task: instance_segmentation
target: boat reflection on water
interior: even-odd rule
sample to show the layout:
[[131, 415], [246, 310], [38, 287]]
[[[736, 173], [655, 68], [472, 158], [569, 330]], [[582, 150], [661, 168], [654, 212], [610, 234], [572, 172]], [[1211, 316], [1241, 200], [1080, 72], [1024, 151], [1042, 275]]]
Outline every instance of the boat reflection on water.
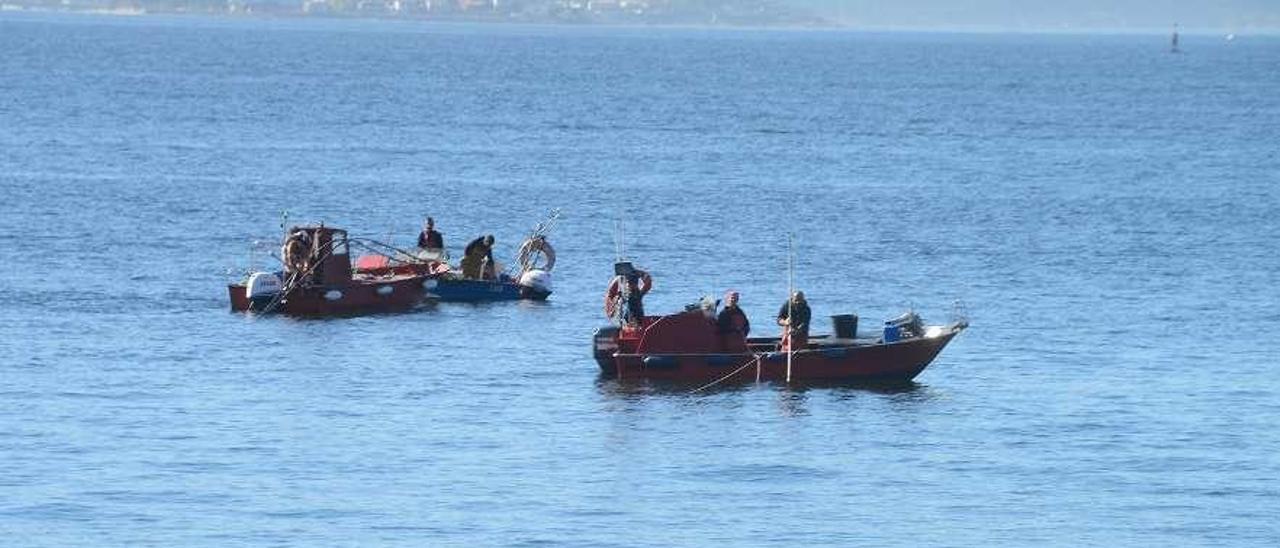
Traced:
[[597, 377], [595, 384], [597, 391], [602, 395], [614, 397], [677, 396], [701, 396], [754, 391], [761, 388], [777, 389], [789, 393], [804, 393], [816, 390], [851, 396], [861, 394], [899, 395], [924, 394], [930, 386], [914, 381], [809, 381], [786, 383], [775, 381], [763, 381], [759, 383], [724, 383], [708, 387], [703, 383], [649, 379], [621, 379], [602, 372]]
[[776, 382], [746, 383], [728, 383], [706, 388], [696, 383], [655, 380], [622, 380], [601, 374], [595, 382], [596, 391], [609, 405], [611, 411], [625, 415], [640, 411], [660, 402], [668, 404], [700, 406], [704, 404], [722, 406], [725, 399], [736, 402], [751, 401], [759, 402], [761, 396], [774, 401], [770, 405], [777, 410], [769, 415], [785, 417], [803, 417], [811, 414], [815, 401], [820, 407], [823, 403], [840, 402], [841, 408], [857, 400], [874, 403], [874, 407], [892, 412], [911, 412], [940, 399], [942, 394], [928, 385], [912, 381], [902, 382], [810, 382], [786, 384]]
[[861, 396], [874, 395], [901, 397], [905, 400], [927, 400], [937, 396], [928, 385], [913, 381], [813, 381], [786, 383], [765, 380], [760, 383], [724, 383], [708, 387], [703, 383], [646, 379], [620, 379], [602, 372], [595, 381], [596, 390], [601, 396], [619, 399], [642, 399], [652, 397], [686, 397], [697, 398], [721, 396], [729, 394], [749, 393], [761, 389], [773, 390], [784, 394], [803, 397], [812, 392], [820, 392], [841, 399], [849, 399]]

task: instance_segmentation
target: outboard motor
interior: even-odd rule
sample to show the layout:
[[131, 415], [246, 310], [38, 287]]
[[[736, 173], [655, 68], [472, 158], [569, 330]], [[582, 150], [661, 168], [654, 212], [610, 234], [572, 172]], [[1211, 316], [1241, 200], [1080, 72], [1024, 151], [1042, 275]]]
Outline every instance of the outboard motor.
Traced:
[[897, 317], [885, 321], [885, 331], [884, 342], [894, 342], [898, 340], [907, 339], [918, 337], [924, 335], [924, 327], [923, 322], [919, 315], [913, 311], [909, 311]]
[[522, 296], [526, 298], [531, 298], [540, 300], [545, 299], [550, 295], [552, 291], [551, 276], [550, 272], [540, 269], [532, 269], [523, 273], [518, 280]]
[[274, 273], [264, 272], [255, 272], [250, 275], [246, 283], [246, 296], [249, 302], [249, 309], [254, 311], [261, 310], [275, 300], [283, 288], [281, 277]]

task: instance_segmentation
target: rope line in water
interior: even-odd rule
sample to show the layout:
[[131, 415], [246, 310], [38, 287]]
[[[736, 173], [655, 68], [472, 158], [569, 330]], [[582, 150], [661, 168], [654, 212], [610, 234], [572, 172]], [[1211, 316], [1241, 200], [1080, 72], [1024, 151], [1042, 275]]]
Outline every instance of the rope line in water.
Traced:
[[758, 364], [764, 355], [765, 354], [756, 354], [755, 358], [737, 369], [718, 379], [707, 384], [690, 391], [690, 393], [696, 393], [721, 383], [727, 380], [753, 364]]

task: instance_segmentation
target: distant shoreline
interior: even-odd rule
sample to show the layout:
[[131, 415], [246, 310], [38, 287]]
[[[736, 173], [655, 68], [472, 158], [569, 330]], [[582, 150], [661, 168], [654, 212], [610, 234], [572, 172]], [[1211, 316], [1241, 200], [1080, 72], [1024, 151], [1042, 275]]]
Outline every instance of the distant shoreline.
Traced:
[[[412, 24], [487, 24], [509, 26], [531, 26], [577, 28], [688, 29], [692, 30], [834, 32], [1001, 35], [1168, 35], [1169, 28], [1142, 27], [1110, 28], [1016, 28], [993, 26], [924, 27], [886, 25], [882, 26], [853, 25], [830, 21], [806, 24], [788, 23], [755, 24], [622, 21], [569, 21], [565, 20], [474, 15], [455, 15], [430, 17], [412, 16], [390, 16], [370, 14], [244, 13], [183, 10], [161, 11], [126, 8], [65, 9], [0, 3], [0, 17], [17, 14], [118, 17], [123, 18], [202, 18], [233, 21], [376, 21]], [[1179, 34], [1195, 37], [1232, 35], [1237, 38], [1250, 36], [1269, 37], [1280, 36], [1280, 27], [1214, 28], [1179, 27]]]

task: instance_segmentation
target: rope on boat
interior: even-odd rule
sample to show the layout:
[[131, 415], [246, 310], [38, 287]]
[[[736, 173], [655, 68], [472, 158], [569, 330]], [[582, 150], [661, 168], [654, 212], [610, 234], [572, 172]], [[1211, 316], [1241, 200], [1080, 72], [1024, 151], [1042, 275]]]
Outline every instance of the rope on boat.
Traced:
[[[540, 239], [544, 240], [561, 216], [561, 210], [557, 208], [551, 210], [547, 219], [536, 224], [526, 237], [521, 244], [521, 248], [518, 252], [517, 261], [522, 270], [528, 270], [524, 260], [519, 255], [523, 254], [523, 249], [526, 244], [531, 241]], [[507, 265], [503, 270], [502, 274], [509, 276], [513, 273], [513, 267], [516, 265]], [[554, 266], [554, 249], [551, 252], [551, 262]]]
[[[271, 301], [261, 310], [259, 314], [271, 314], [282, 305], [289, 295], [301, 286], [319, 266], [333, 254], [335, 244], [341, 243], [331, 241], [327, 247], [321, 251], [317, 259], [311, 262], [306, 270], [299, 272], [291, 272], [282, 285], [281, 289]], [[355, 238], [348, 238], [344, 241], [352, 247], [361, 248], [386, 257], [405, 265], [421, 261], [408, 251], [374, 240]], [[393, 257], [388, 251], [397, 255]]]
[[319, 258], [309, 264], [307, 269], [302, 272], [292, 272], [282, 285], [281, 289], [272, 300], [258, 313], [263, 315], [273, 313], [286, 300], [288, 295], [295, 290], [314, 272], [316, 268], [331, 256], [333, 251], [333, 241], [322, 253]]
[[735, 370], [720, 378], [705, 385], [699, 387], [690, 391], [690, 393], [696, 393], [717, 385], [731, 378], [748, 367], [758, 364], [764, 355], [765, 354], [756, 354], [754, 359]]
[[348, 238], [348, 242], [354, 247], [363, 249], [379, 255], [385, 256], [389, 259], [404, 264], [409, 264], [423, 262], [417, 256], [406, 250], [379, 241], [360, 238]]
[[[554, 248], [544, 236], [536, 236], [525, 240], [520, 247], [516, 257], [522, 273], [536, 268], [549, 272], [554, 268], [556, 261], [556, 254]], [[545, 263], [539, 265], [537, 259], [540, 255]]]

